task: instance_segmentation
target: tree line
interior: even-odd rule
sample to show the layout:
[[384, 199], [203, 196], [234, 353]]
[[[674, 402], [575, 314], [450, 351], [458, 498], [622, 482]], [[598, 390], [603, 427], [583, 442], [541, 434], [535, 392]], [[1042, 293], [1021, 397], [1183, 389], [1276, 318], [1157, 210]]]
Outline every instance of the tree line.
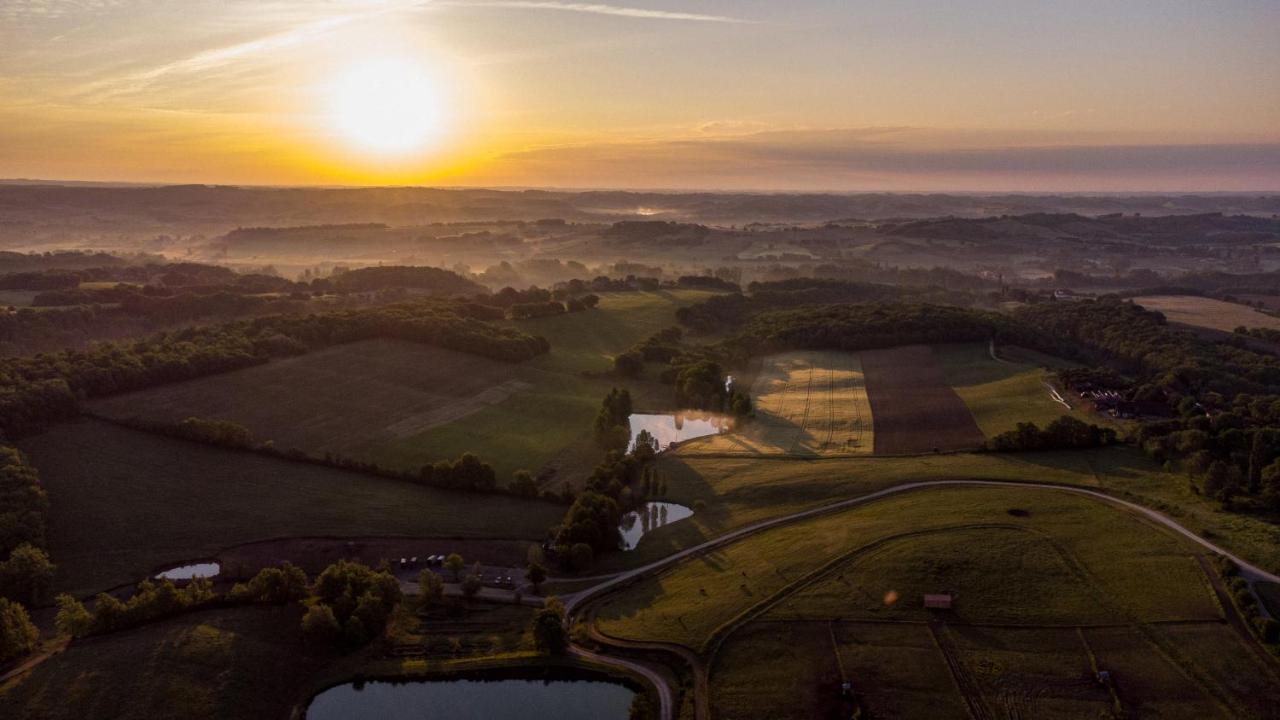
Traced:
[[512, 328], [493, 325], [461, 314], [449, 302], [425, 300], [380, 307], [300, 316], [274, 316], [162, 333], [134, 342], [104, 343], [83, 351], [69, 350], [30, 357], [0, 359], [0, 429], [10, 438], [77, 414], [79, 399], [144, 388], [242, 368], [323, 347], [373, 338], [390, 338], [427, 344], [509, 362], [520, 362], [549, 351], [549, 342]]

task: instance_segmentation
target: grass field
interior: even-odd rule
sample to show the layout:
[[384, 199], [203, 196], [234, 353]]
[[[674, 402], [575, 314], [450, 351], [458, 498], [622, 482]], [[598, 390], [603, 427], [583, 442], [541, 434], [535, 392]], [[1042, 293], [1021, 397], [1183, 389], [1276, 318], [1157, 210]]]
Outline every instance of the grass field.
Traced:
[[1134, 298], [1134, 302], [1149, 310], [1161, 312], [1168, 321], [1231, 333], [1238, 326], [1280, 329], [1280, 319], [1244, 305], [1199, 296], [1143, 296]]
[[[595, 616], [600, 629], [614, 636], [684, 644], [711, 657], [711, 704], [719, 717], [818, 717], [839, 710], [839, 682], [851, 680], [863, 706], [875, 717], [966, 717], [966, 705], [979, 717], [1095, 717], [1114, 711], [1116, 699], [1092, 679], [1094, 663], [1115, 675], [1124, 711], [1157, 718], [1174, 696], [1210, 717], [1267, 717], [1274, 713], [1280, 678], [1260, 662], [1227, 624], [1190, 545], [1129, 515], [1092, 500], [1033, 489], [954, 488], [924, 491], [766, 532], [680, 564], [605, 601]], [[928, 592], [952, 594], [952, 611], [925, 611], [920, 597]], [[1084, 633], [1126, 631], [1103, 638], [1095, 650]], [[1163, 693], [1143, 686], [1153, 680], [1170, 684]]]
[[[1187, 546], [1114, 509], [1092, 500], [1038, 489], [951, 488], [922, 491], [765, 532], [701, 558], [687, 561], [661, 576], [640, 583], [602, 606], [598, 616], [601, 629], [619, 637], [669, 641], [701, 649], [722, 625], [776, 592], [829, 579], [825, 575], [805, 577], [822, 569], [858, 585], [868, 599], [842, 598], [839, 617], [923, 619], [918, 607], [925, 588], [958, 594], [957, 618], [968, 612], [984, 622], [1050, 622], [1043, 598], [1089, 592], [1095, 596], [1074, 603], [1079, 608], [1105, 601], [1100, 611], [1148, 620], [1217, 618], [1217, 605]], [[949, 541], [962, 542], [965, 534], [989, 525], [1003, 526], [1010, 532], [1042, 535], [1049, 547], [1038, 547], [1036, 560], [1020, 557], [1016, 540], [983, 547], [964, 546], [941, 558], [929, 554]], [[887, 573], [878, 553], [887, 549], [911, 560]], [[875, 606], [891, 590], [899, 591], [903, 608]], [[938, 532], [948, 537], [919, 545], [917, 533]], [[1044, 586], [1031, 593], [1024, 588], [1035, 582]], [[1025, 561], [1028, 581], [1018, 582]], [[955, 552], [966, 553], [970, 559], [961, 564]], [[983, 605], [992, 598], [1003, 600], [998, 606]], [[969, 596], [975, 599], [972, 607], [962, 605]], [[867, 563], [868, 571], [858, 572], [858, 565]]]
[[[1034, 358], [1040, 362], [997, 361], [992, 359], [988, 346], [973, 344], [935, 346], [934, 355], [942, 369], [945, 382], [953, 388], [969, 409], [982, 432], [989, 438], [1015, 428], [1019, 422], [1033, 422], [1043, 427], [1065, 414], [1093, 423], [1104, 422], [1104, 418], [1075, 407], [1069, 408], [1051, 398], [1048, 385], [1053, 377], [1040, 363], [1053, 362], [1051, 358]], [[1013, 357], [1033, 359], [1021, 353], [1013, 353]]]
[[250, 718], [286, 718], [294, 703], [301, 700], [312, 675], [333, 658], [301, 640], [300, 612], [296, 606], [284, 607], [255, 607], [201, 611], [97, 638], [77, 641], [66, 651], [40, 665], [31, 672], [0, 687], [0, 717], [81, 720], [89, 717], [131, 720]]
[[338, 453], [391, 467], [412, 469], [471, 450], [495, 466], [503, 483], [518, 469], [588, 470], [599, 459], [591, 446], [590, 426], [602, 398], [613, 385], [627, 385], [638, 403], [668, 411], [670, 389], [649, 378], [623, 382], [615, 378], [583, 375], [609, 371], [612, 356], [660, 329], [675, 324], [675, 308], [706, 298], [708, 292], [682, 291], [603, 294], [599, 308], [588, 312], [510, 323], [526, 332], [547, 336], [553, 347], [547, 355], [516, 365], [412, 343], [382, 340], [354, 343], [239, 371], [95, 401], [90, 407], [106, 416], [178, 421], [193, 416], [234, 421], [248, 427], [259, 440], [272, 440], [281, 450], [295, 447], [313, 454]]
[[1221, 511], [1217, 504], [1191, 491], [1185, 476], [1169, 473], [1133, 448], [1120, 446], [1086, 451], [1015, 453], [970, 453], [892, 457], [867, 456], [812, 459], [707, 457], [688, 453], [686, 446], [661, 456], [655, 470], [668, 486], [667, 500], [690, 506], [701, 501], [703, 508], [688, 519], [650, 532], [633, 552], [600, 558], [605, 567], [633, 566], [699, 543], [742, 525], [908, 482], [953, 479], [986, 479], [1045, 482], [1101, 488], [1166, 512], [1191, 529], [1274, 572], [1280, 572], [1280, 528], [1262, 518]]
[[50, 552], [58, 564], [56, 588], [82, 594], [141, 579], [168, 564], [209, 556], [232, 544], [283, 536], [389, 536], [541, 539], [549, 525], [563, 516], [562, 506], [501, 496], [456, 493], [156, 436], [97, 421], [66, 424], [19, 443], [39, 469], [51, 502]]
[[871, 412], [860, 362], [854, 353], [807, 351], [772, 355], [764, 358], [749, 392], [753, 400], [756, 417], [739, 432], [708, 437], [690, 445], [690, 452], [744, 455], [791, 455], [803, 457], [844, 454], [868, 454], [873, 448], [873, 432]]

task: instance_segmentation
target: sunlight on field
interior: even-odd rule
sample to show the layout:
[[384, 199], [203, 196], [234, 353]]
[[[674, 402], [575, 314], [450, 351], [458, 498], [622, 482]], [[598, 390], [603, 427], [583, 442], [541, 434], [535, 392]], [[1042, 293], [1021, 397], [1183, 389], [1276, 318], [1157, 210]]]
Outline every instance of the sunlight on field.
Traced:
[[873, 429], [864, 376], [858, 357], [854, 354], [835, 352], [791, 352], [764, 357], [761, 370], [751, 389], [757, 417], [737, 432], [706, 439], [689, 445], [689, 453], [787, 454], [801, 456], [866, 454], [872, 451]]
[[1240, 326], [1255, 328], [1280, 329], [1280, 318], [1273, 316], [1243, 305], [1205, 297], [1169, 295], [1134, 298], [1134, 302], [1149, 310], [1163, 313], [1168, 321], [1229, 332]]

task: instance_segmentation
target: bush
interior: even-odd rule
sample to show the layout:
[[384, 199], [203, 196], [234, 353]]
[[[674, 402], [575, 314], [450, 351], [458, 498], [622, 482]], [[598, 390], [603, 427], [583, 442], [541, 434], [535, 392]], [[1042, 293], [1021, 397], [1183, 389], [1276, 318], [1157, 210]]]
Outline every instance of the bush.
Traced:
[[308, 593], [308, 581], [305, 571], [287, 562], [276, 568], [264, 568], [246, 584], [237, 584], [230, 592], [229, 599], [241, 602], [260, 602], [274, 604], [283, 604], [304, 599]]
[[31, 605], [36, 605], [44, 602], [50, 588], [55, 568], [44, 551], [28, 543], [23, 543], [11, 552], [8, 559], [0, 563], [0, 596]]
[[93, 623], [93, 618], [83, 604], [68, 594], [61, 594], [56, 599], [58, 610], [55, 620], [55, 626], [60, 634], [78, 638], [89, 634]]
[[549, 597], [544, 602], [544, 607], [535, 612], [532, 621], [532, 628], [535, 644], [539, 651], [549, 654], [559, 654], [564, 652], [568, 645], [568, 636], [564, 626], [565, 615], [563, 606], [557, 598]]
[[0, 597], [0, 662], [4, 662], [30, 653], [34, 648], [39, 637], [39, 632], [30, 619], [24, 607], [20, 604]]

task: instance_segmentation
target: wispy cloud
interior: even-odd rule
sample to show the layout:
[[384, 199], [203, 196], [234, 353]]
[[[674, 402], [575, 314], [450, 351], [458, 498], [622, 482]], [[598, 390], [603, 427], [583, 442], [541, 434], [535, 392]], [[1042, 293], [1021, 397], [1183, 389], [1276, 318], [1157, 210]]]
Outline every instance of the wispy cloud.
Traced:
[[724, 23], [751, 24], [755, 21], [727, 16], [651, 9], [596, 3], [561, 2], [556, 0], [477, 0], [473, 2], [449, 2], [440, 4], [458, 7], [486, 7], [561, 11], [605, 15], [640, 19]]

